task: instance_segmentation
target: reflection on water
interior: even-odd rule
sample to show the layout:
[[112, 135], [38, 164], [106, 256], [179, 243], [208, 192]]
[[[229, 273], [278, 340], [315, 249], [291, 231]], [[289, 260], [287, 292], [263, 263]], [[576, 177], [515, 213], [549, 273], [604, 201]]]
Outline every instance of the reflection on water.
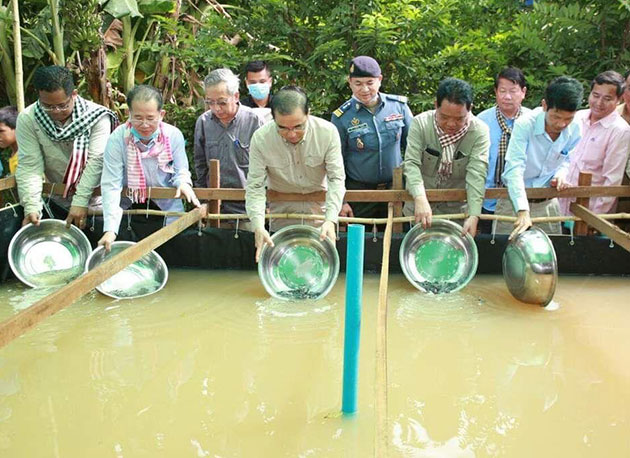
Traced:
[[[325, 300], [283, 301], [267, 297], [255, 273], [174, 271], [166, 287], [159, 294], [132, 301], [117, 301], [93, 292], [81, 301], [50, 318], [0, 351], [0, 456], [58, 456], [123, 457], [152, 456], [267, 457], [373, 457], [375, 319], [378, 276], [366, 275], [362, 321], [358, 414], [351, 418], [340, 417], [343, 331], [343, 275]], [[515, 302], [499, 277], [478, 277], [460, 292], [444, 295], [418, 292], [401, 275], [391, 277], [388, 328], [388, 367], [389, 457], [431, 457], [630, 456], [630, 410], [630, 353], [626, 351], [630, 320], [627, 302], [627, 278], [560, 277], [555, 307], [542, 308]], [[11, 282], [0, 287], [0, 319], [8, 318], [49, 292]]]

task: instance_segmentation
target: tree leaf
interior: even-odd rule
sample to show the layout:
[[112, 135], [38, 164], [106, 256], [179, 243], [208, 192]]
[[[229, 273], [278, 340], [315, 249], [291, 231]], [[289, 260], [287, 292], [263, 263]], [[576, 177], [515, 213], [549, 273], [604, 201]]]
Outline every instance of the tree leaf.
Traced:
[[138, 8], [137, 0], [109, 0], [105, 6], [103, 10], [110, 14], [117, 19], [129, 15], [132, 17], [143, 17]]

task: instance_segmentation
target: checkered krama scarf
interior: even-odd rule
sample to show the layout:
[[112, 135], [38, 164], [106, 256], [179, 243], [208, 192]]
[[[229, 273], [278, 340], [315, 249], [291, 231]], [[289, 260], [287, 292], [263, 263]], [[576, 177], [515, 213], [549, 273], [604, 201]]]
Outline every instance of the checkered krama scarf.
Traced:
[[453, 134], [447, 134], [441, 129], [437, 122], [437, 109], [433, 115], [434, 127], [438, 137], [439, 142], [442, 148], [442, 153], [440, 157], [440, 162], [438, 170], [438, 178], [441, 180], [447, 179], [451, 176], [453, 168], [453, 162], [456, 146], [459, 142], [466, 134], [470, 125], [470, 114], [468, 117], [465, 125], [460, 130]]
[[131, 125], [128, 121], [125, 126], [125, 130], [124, 137], [126, 146], [127, 170], [127, 186], [128, 190], [127, 195], [134, 203], [144, 203], [147, 198], [147, 185], [141, 161], [146, 158], [157, 158], [159, 168], [166, 173], [175, 173], [172, 165], [173, 157], [169, 138], [164, 133], [162, 123], [158, 126], [159, 132], [151, 147], [146, 151], [141, 151], [136, 144], [136, 140], [131, 131]]
[[63, 195], [65, 199], [69, 193], [74, 191], [88, 160], [91, 129], [102, 116], [110, 116], [112, 131], [118, 126], [118, 119], [112, 111], [100, 105], [91, 108], [82, 97], [76, 95], [70, 123], [64, 127], [59, 127], [42, 108], [39, 101], [35, 104], [34, 115], [36, 120], [45, 133], [52, 141], [59, 142], [73, 141], [73, 150], [66, 169], [63, 180], [65, 187]]
[[[505, 164], [505, 158], [510, 138], [513, 130], [507, 125], [507, 121], [505, 115], [500, 110], [498, 106], [496, 108], [496, 114], [497, 120], [502, 132], [499, 144], [495, 174], [495, 188], [503, 187], [501, 179]], [[517, 119], [522, 113], [521, 106], [513, 119]]]

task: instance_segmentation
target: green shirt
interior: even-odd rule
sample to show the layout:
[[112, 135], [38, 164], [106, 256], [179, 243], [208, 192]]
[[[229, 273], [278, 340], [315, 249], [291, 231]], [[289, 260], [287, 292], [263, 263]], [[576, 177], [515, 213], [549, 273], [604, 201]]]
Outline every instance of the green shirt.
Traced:
[[269, 122], [254, 132], [251, 140], [246, 191], [246, 211], [252, 222], [254, 229], [264, 227], [266, 196], [265, 186], [269, 189], [284, 193], [310, 193], [320, 191], [327, 191], [325, 205], [320, 202], [272, 202], [269, 209], [273, 213], [300, 213], [325, 214], [326, 220], [337, 222], [345, 191], [345, 175], [339, 135], [333, 124], [320, 118], [309, 115], [303, 139], [297, 144], [288, 143], [278, 132], [276, 122]]
[[[16, 177], [20, 199], [25, 215], [31, 213], [37, 213], [41, 212], [42, 175], [48, 181], [54, 183], [61, 183], [73, 150], [73, 142], [57, 142], [50, 139], [35, 119], [34, 112], [35, 104], [32, 104], [20, 113], [17, 120], [16, 131], [19, 158]], [[93, 191], [100, 183], [101, 174], [103, 163], [103, 153], [109, 136], [111, 132], [111, 122], [109, 116], [103, 116], [92, 126], [89, 143], [87, 163], [77, 184], [75, 193], [70, 205], [81, 207], [87, 207]], [[93, 102], [85, 101], [91, 107]]]
[[471, 115], [469, 130], [456, 147], [452, 175], [442, 181], [438, 181], [438, 172], [442, 150], [434, 125], [435, 109], [415, 116], [411, 125], [407, 139], [407, 146], [403, 165], [407, 189], [414, 198], [422, 194], [425, 189], [460, 189], [465, 187], [467, 193], [468, 213], [475, 216], [480, 214], [485, 191], [485, 181], [487, 172], [490, 141], [488, 126], [477, 118]]

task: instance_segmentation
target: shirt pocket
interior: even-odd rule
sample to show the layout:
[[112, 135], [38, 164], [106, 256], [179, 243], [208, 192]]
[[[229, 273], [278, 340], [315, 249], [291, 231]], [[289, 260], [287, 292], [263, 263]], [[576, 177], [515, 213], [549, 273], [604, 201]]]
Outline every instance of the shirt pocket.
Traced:
[[453, 160], [453, 165], [452, 174], [453, 178], [459, 179], [460, 178], [465, 178], [467, 166], [469, 161], [469, 156], [464, 154], [458, 151], [455, 155], [456, 159]]
[[352, 132], [348, 134], [349, 149], [352, 151], [356, 151], [360, 153], [369, 150], [374, 151], [378, 151], [379, 147], [379, 140], [374, 130], [369, 127], [367, 128]]
[[266, 164], [266, 167], [270, 169], [282, 169], [282, 174], [285, 175], [288, 173], [289, 165], [289, 158], [283, 155], [278, 155], [271, 153], [264, 156], [263, 159]]
[[430, 153], [425, 150], [422, 153], [422, 161], [421, 172], [423, 176], [433, 177], [437, 174], [438, 166], [439, 168], [440, 157]]
[[320, 185], [323, 181], [325, 173], [325, 165], [323, 157], [312, 155], [307, 155], [304, 160], [305, 170], [306, 177], [308, 178], [309, 182], [316, 185]]
[[404, 122], [401, 120], [390, 121], [384, 122], [384, 128], [380, 129], [381, 141], [382, 145], [390, 145], [396, 142], [400, 139]]
[[239, 141], [235, 141], [234, 144], [235, 157], [238, 167], [243, 168], [248, 168], [249, 164], [249, 144], [244, 144]]

